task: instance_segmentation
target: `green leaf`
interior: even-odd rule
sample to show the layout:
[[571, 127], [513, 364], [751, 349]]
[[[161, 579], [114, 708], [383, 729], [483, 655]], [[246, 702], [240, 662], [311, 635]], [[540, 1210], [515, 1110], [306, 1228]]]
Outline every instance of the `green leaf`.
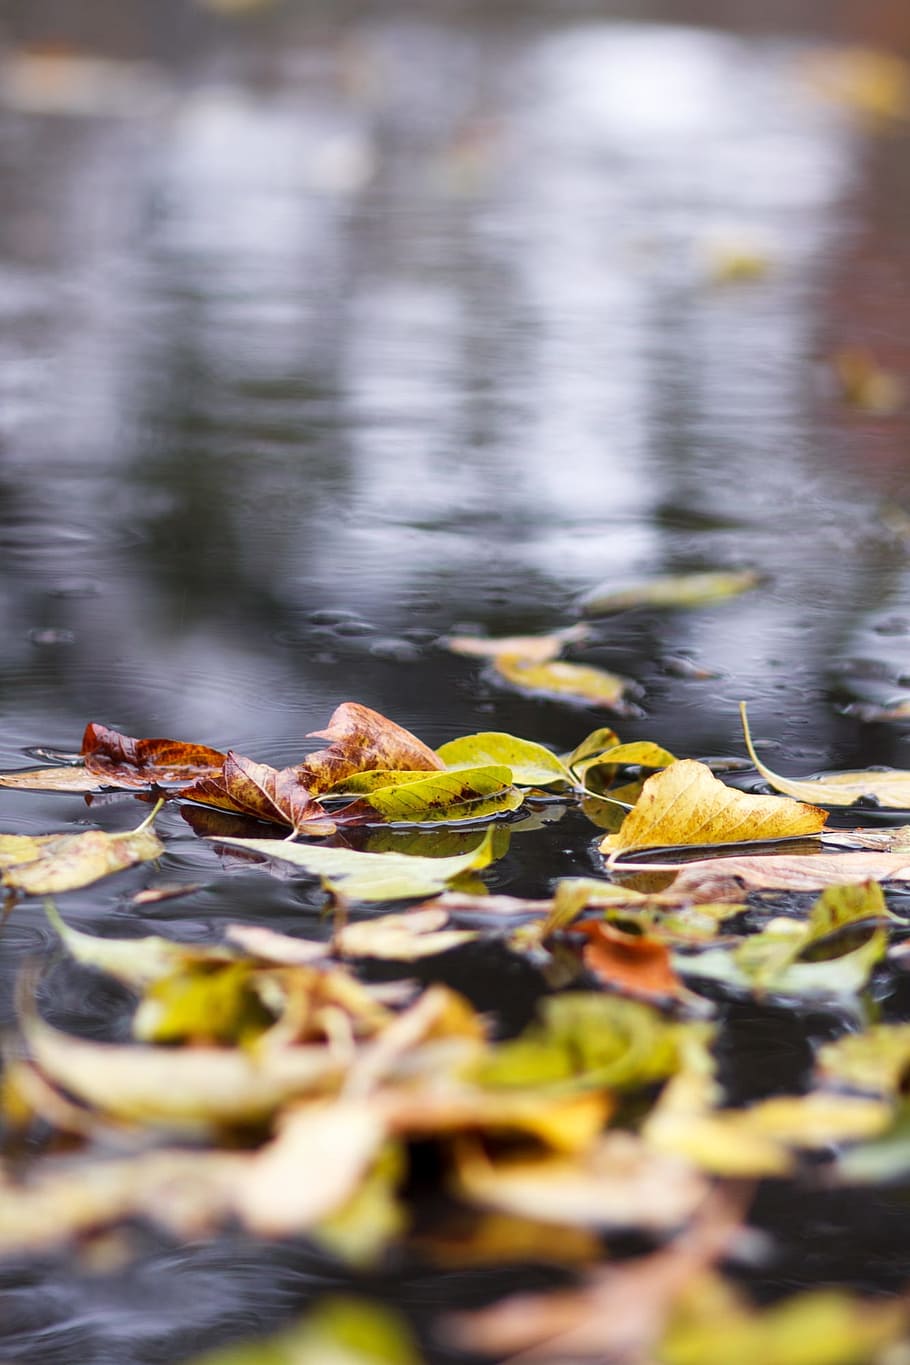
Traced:
[[327, 890], [336, 891], [354, 901], [373, 902], [435, 895], [462, 874], [480, 870], [489, 865], [493, 857], [493, 830], [488, 830], [483, 840], [472, 851], [449, 858], [412, 857], [394, 853], [363, 853], [348, 849], [329, 849], [280, 840], [264, 839], [219, 838], [215, 841], [225, 846], [263, 855], [290, 863], [319, 878]]
[[501, 765], [511, 769], [512, 780], [516, 785], [531, 787], [571, 782], [571, 776], [565, 764], [554, 754], [542, 745], [501, 732], [482, 732], [458, 738], [441, 746], [436, 752], [450, 770], [468, 768], [478, 765]]
[[396, 784], [373, 790], [359, 801], [338, 813], [338, 822], [365, 820], [372, 811], [383, 821], [409, 823], [449, 822], [485, 819], [517, 809], [525, 799], [512, 785], [512, 774], [509, 768], [497, 765], [486, 766], [436, 773], [402, 785]]
[[188, 1365], [421, 1365], [421, 1360], [410, 1332], [403, 1320], [386, 1308], [355, 1298], [340, 1297], [323, 1300], [304, 1323], [262, 1342], [230, 1347], [194, 1358]]
[[771, 922], [764, 930], [745, 939], [734, 949], [713, 948], [694, 957], [676, 955], [673, 965], [682, 976], [713, 979], [735, 988], [787, 997], [806, 998], [825, 998], [856, 994], [865, 988], [875, 966], [884, 955], [888, 942], [885, 930], [875, 929], [858, 947], [821, 960], [799, 960], [813, 943], [807, 927], [791, 920], [778, 919]]

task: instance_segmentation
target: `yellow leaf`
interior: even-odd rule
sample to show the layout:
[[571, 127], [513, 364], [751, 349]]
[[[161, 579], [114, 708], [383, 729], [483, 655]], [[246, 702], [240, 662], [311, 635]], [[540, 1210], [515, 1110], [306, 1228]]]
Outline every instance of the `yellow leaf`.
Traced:
[[647, 608], [678, 608], [693, 607], [722, 600], [753, 588], [762, 580], [755, 570], [705, 572], [677, 575], [668, 575], [617, 589], [610, 584], [601, 585], [588, 592], [578, 604], [586, 616], [598, 616], [638, 607]]
[[625, 818], [619, 831], [606, 837], [600, 844], [600, 850], [614, 857], [629, 849], [781, 839], [820, 832], [827, 818], [827, 811], [775, 797], [752, 796], [729, 787], [715, 777], [707, 766], [693, 760], [680, 760], [647, 779], [637, 803]]
[[107, 876], [142, 862], [157, 858], [165, 852], [164, 846], [149, 825], [150, 817], [134, 830], [118, 834], [95, 830], [43, 839], [32, 849], [24, 849], [28, 856], [20, 863], [7, 864], [2, 877], [2, 885], [32, 895], [51, 895], [89, 885]]
[[[836, 885], [846, 885], [862, 881], [910, 881], [910, 854], [876, 853], [853, 853], [831, 854], [820, 853], [807, 855], [756, 855], [700, 859], [681, 865], [661, 864], [661, 870], [677, 872], [667, 892], [698, 901], [733, 900], [750, 890], [809, 891]], [[638, 865], [654, 870], [656, 864]]]
[[746, 746], [752, 762], [765, 780], [776, 789], [802, 801], [823, 801], [826, 805], [840, 807], [850, 806], [860, 799], [871, 799], [882, 805], [897, 809], [910, 809], [910, 771], [896, 770], [853, 770], [831, 773], [819, 778], [789, 779], [780, 776], [765, 765], [755, 752], [749, 729], [745, 702], [740, 702], [740, 709]]
[[505, 681], [527, 691], [557, 698], [600, 706], [622, 713], [630, 710], [624, 699], [625, 693], [631, 685], [628, 680], [595, 667], [556, 660], [543, 663], [533, 663], [519, 656], [499, 655], [493, 661], [493, 669]]
[[543, 635], [511, 636], [495, 638], [460, 635], [446, 637], [440, 642], [451, 651], [464, 656], [494, 659], [502, 655], [532, 663], [544, 663], [558, 657], [566, 645], [580, 643], [587, 639], [592, 629], [583, 623], [557, 631]]

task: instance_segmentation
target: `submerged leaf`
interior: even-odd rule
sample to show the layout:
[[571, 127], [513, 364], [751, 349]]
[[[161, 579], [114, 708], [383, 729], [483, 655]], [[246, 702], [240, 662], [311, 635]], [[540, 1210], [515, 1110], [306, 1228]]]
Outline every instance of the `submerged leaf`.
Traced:
[[178, 793], [182, 798], [220, 809], [270, 822], [290, 826], [296, 834], [305, 834], [317, 837], [334, 833], [335, 825], [324, 809], [300, 779], [298, 769], [290, 768], [279, 770], [229, 752], [219, 773], [213, 777], [206, 777]]
[[745, 703], [739, 703], [746, 745], [750, 758], [759, 772], [772, 787], [802, 801], [823, 801], [826, 806], [840, 807], [849, 806], [860, 800], [872, 800], [881, 805], [896, 809], [910, 809], [910, 771], [894, 770], [857, 770], [830, 773], [817, 778], [799, 779], [787, 779], [775, 773], [763, 763], [754, 750], [748, 724]]
[[735, 596], [755, 587], [761, 582], [761, 576], [754, 570], [718, 571], [666, 576], [644, 581], [622, 589], [615, 589], [611, 583], [597, 586], [580, 598], [579, 605], [585, 616], [598, 616], [619, 612], [634, 608], [682, 608], [699, 606]]
[[502, 732], [484, 732], [458, 738], [443, 745], [436, 752], [449, 770], [469, 768], [479, 765], [503, 765], [511, 770], [511, 780], [518, 786], [539, 787], [555, 783], [566, 784], [572, 780], [568, 769], [558, 757], [543, 746]]
[[493, 668], [496, 674], [505, 681], [534, 694], [603, 707], [614, 710], [621, 714], [629, 713], [631, 709], [624, 696], [632, 685], [629, 680], [590, 665], [584, 665], [557, 660], [541, 663], [533, 663], [516, 656], [500, 655], [493, 660]]
[[517, 809], [525, 799], [512, 784], [512, 773], [509, 767], [488, 765], [438, 773], [417, 780], [377, 788], [338, 814], [341, 823], [359, 823], [379, 819], [389, 822], [413, 823], [448, 822], [484, 819]]
[[483, 840], [472, 850], [464, 854], [446, 858], [430, 858], [390, 853], [364, 853], [348, 849], [323, 848], [297, 844], [284, 840], [219, 838], [217, 843], [288, 862], [321, 879], [327, 889], [340, 892], [351, 900], [369, 902], [432, 896], [466, 872], [483, 870], [493, 858], [493, 832], [488, 830]]
[[376, 769], [399, 770], [440, 770], [445, 766], [441, 759], [415, 736], [379, 713], [358, 703], [345, 702], [335, 709], [325, 730], [310, 732], [309, 738], [324, 738], [331, 741], [328, 747], [311, 754], [295, 770], [301, 783], [313, 794], [327, 792], [353, 773]]
[[729, 787], [715, 777], [707, 766], [694, 760], [679, 760], [649, 778], [644, 784], [640, 798], [616, 834], [609, 835], [600, 843], [600, 850], [614, 857], [629, 849], [779, 839], [820, 832], [827, 818], [827, 811], [777, 797], [752, 796]]

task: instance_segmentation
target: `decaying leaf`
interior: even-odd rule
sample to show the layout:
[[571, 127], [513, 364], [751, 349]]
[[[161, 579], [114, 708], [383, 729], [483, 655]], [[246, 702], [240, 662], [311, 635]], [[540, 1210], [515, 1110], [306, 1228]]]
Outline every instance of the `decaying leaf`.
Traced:
[[[154, 812], [134, 830], [119, 834], [90, 830], [83, 833], [53, 836], [30, 842], [22, 851], [28, 855], [20, 862], [6, 862], [0, 885], [30, 895], [51, 895], [83, 887], [142, 862], [160, 857], [166, 849], [150, 825]], [[16, 836], [7, 836], [6, 852], [14, 858], [8, 840]]]
[[707, 1182], [685, 1161], [655, 1153], [631, 1133], [618, 1131], [607, 1133], [582, 1153], [571, 1158], [558, 1154], [507, 1156], [493, 1160], [477, 1142], [462, 1142], [456, 1149], [456, 1190], [463, 1198], [507, 1213], [553, 1223], [595, 1227], [665, 1229], [681, 1226], [695, 1211], [707, 1194]]
[[636, 714], [638, 710], [626, 701], [626, 693], [634, 686], [629, 680], [596, 667], [559, 660], [537, 663], [516, 656], [498, 655], [492, 662], [493, 671], [506, 682], [533, 694], [607, 708], [621, 714]]
[[89, 723], [83, 735], [81, 754], [86, 770], [104, 779], [106, 785], [140, 786], [182, 784], [217, 773], [225, 759], [225, 754], [207, 746], [166, 739], [137, 739], [95, 723]]
[[453, 652], [461, 655], [491, 659], [503, 655], [533, 663], [544, 663], [557, 658], [566, 646], [583, 642], [591, 635], [591, 627], [581, 623], [545, 635], [513, 636], [496, 638], [465, 635], [456, 635], [443, 638], [440, 643]]
[[637, 996], [664, 998], [680, 997], [683, 987], [673, 968], [669, 950], [662, 941], [646, 935], [628, 933], [603, 921], [588, 921], [573, 926], [573, 932], [584, 934], [587, 940], [583, 952], [584, 964], [606, 985]]
[[489, 865], [493, 855], [493, 831], [488, 831], [483, 840], [471, 852], [447, 858], [426, 858], [390, 853], [364, 853], [348, 849], [323, 848], [297, 844], [284, 840], [220, 838], [216, 841], [222, 845], [290, 863], [313, 876], [320, 877], [326, 889], [340, 892], [352, 901], [371, 902], [433, 896], [466, 872], [478, 871]]
[[[695, 860], [681, 865], [679, 872], [672, 864], [660, 864], [660, 870], [676, 872], [667, 892], [697, 901], [735, 900], [748, 891], [808, 891], [871, 880], [882, 882], [910, 882], [910, 854], [858, 852], [853, 853], [797, 855], [771, 854], [722, 857]], [[640, 865], [654, 869], [656, 864]]]
[[376, 769], [397, 770], [442, 770], [446, 764], [415, 736], [382, 715], [359, 703], [345, 702], [335, 709], [325, 730], [312, 732], [308, 738], [323, 738], [331, 741], [328, 747], [311, 754], [295, 770], [302, 785], [313, 794], [323, 793], [336, 786], [352, 773]]
[[289, 768], [279, 770], [229, 752], [218, 774], [203, 778], [178, 793], [182, 798], [231, 812], [291, 827], [294, 833], [319, 837], [335, 832], [335, 824], [301, 779], [299, 769]]
[[354, 823], [377, 821], [408, 823], [453, 822], [484, 819], [518, 809], [524, 797], [512, 784], [512, 769], [498, 765], [486, 765], [436, 773], [421, 779], [377, 788], [343, 810], [338, 817], [341, 822]]
[[719, 571], [664, 576], [634, 584], [624, 588], [617, 588], [611, 583], [599, 585], [584, 595], [578, 603], [585, 616], [601, 616], [640, 607], [654, 609], [695, 607], [736, 596], [757, 586], [761, 581], [761, 575], [753, 570]]
[[729, 787], [715, 777], [707, 766], [694, 760], [680, 760], [650, 777], [644, 784], [640, 798], [616, 834], [608, 835], [599, 846], [612, 860], [627, 849], [779, 839], [820, 832], [827, 818], [827, 811], [776, 797], [753, 796]]
[[896, 809], [910, 809], [910, 771], [892, 770], [860, 770], [830, 773], [817, 778], [801, 779], [787, 779], [775, 773], [763, 763], [754, 750], [748, 724], [745, 703], [739, 703], [746, 745], [752, 762], [766, 781], [776, 789], [798, 800], [811, 802], [820, 801], [831, 807], [851, 806], [858, 800], [870, 800], [880, 805]]
[[519, 786], [544, 787], [554, 784], [570, 784], [572, 779], [567, 766], [554, 754], [543, 746], [502, 732], [485, 732], [458, 738], [443, 745], [436, 752], [449, 770], [470, 768], [483, 764], [503, 765], [510, 769], [512, 782]]

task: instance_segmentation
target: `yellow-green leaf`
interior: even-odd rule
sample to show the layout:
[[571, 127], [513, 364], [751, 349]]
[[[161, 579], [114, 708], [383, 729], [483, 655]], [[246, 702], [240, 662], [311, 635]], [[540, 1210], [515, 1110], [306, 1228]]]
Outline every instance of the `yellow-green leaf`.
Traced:
[[66, 834], [47, 839], [22, 862], [7, 865], [2, 877], [2, 885], [32, 895], [50, 895], [82, 887], [141, 862], [158, 858], [166, 850], [146, 819], [137, 829], [120, 834], [91, 830], [78, 834]]
[[571, 782], [569, 770], [558, 757], [543, 746], [502, 732], [484, 732], [458, 738], [441, 746], [436, 752], [450, 770], [469, 768], [479, 765], [503, 765], [511, 770], [512, 780], [516, 785], [532, 787]]
[[612, 709], [621, 714], [631, 710], [624, 696], [632, 685], [629, 680], [596, 667], [558, 660], [542, 663], [530, 662], [520, 657], [500, 655], [493, 660], [492, 666], [496, 674], [505, 681], [530, 693]]
[[610, 583], [597, 586], [580, 599], [579, 606], [585, 616], [600, 616], [639, 607], [650, 608], [680, 608], [695, 607], [736, 596], [757, 586], [761, 580], [760, 574], [753, 570], [719, 571], [663, 576], [617, 589]]
[[820, 832], [827, 818], [827, 811], [778, 797], [753, 796], [729, 787], [715, 777], [707, 766], [694, 760], [679, 760], [649, 778], [644, 784], [640, 798], [616, 834], [608, 835], [600, 844], [601, 851], [614, 856], [633, 848], [660, 847], [781, 839]]
[[498, 764], [431, 774], [420, 780], [375, 789], [337, 815], [338, 822], [367, 822], [371, 811], [383, 821], [407, 823], [452, 822], [485, 819], [517, 809], [523, 802], [523, 796], [512, 784], [512, 770]]
[[431, 858], [392, 853], [364, 853], [348, 849], [331, 849], [293, 843], [286, 840], [219, 838], [215, 841], [222, 845], [288, 862], [321, 879], [327, 889], [339, 892], [354, 901], [373, 902], [435, 895], [464, 873], [478, 871], [488, 866], [493, 856], [493, 831], [489, 830], [474, 850], [448, 858]]
[[77, 961], [104, 971], [131, 986], [141, 988], [195, 961], [230, 961], [234, 955], [223, 949], [182, 944], [155, 935], [126, 939], [104, 937], [79, 931], [66, 924], [51, 903], [47, 902], [45, 907], [48, 918], [67, 949]]

